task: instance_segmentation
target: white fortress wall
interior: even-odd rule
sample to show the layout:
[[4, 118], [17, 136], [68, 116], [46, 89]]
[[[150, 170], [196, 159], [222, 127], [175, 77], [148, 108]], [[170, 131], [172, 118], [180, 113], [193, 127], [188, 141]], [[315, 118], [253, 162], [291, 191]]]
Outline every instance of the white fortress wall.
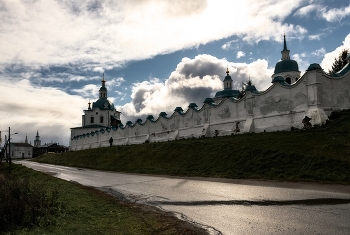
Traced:
[[113, 145], [139, 144], [147, 142], [155, 142], [205, 136], [209, 137], [235, 134], [249, 132], [256, 132], [284, 130], [289, 130], [293, 127], [298, 128], [303, 128], [302, 119], [306, 116], [311, 117], [311, 125], [323, 125], [332, 111], [350, 108], [350, 72], [337, 77], [327, 75], [321, 70], [315, 69], [307, 72], [296, 82], [291, 85], [282, 85], [276, 82], [265, 91], [258, 93], [247, 92], [245, 96], [239, 100], [231, 98], [215, 99], [213, 103], [205, 103], [201, 108], [189, 107], [185, 111], [177, 107], [171, 116], [160, 115], [156, 118], [149, 117], [145, 120], [139, 120], [134, 123], [129, 122], [123, 126], [116, 128], [82, 128], [72, 129], [71, 150], [77, 150], [109, 146], [109, 139], [113, 137]]
[[349, 74], [339, 77], [331, 77], [323, 73], [319, 78], [321, 84], [319, 90], [320, 88], [320, 101], [325, 111], [329, 115], [333, 110], [337, 110], [348, 109], [350, 106], [350, 96], [349, 92], [350, 86], [350, 78]]

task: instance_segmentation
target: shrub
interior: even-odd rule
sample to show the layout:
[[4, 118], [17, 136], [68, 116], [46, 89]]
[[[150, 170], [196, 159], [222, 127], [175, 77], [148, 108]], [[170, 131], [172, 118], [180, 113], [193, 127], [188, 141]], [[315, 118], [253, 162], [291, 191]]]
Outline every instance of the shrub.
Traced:
[[1, 164], [0, 169], [0, 231], [7, 231], [15, 228], [37, 226], [46, 226], [55, 224], [55, 215], [62, 209], [62, 205], [58, 200], [58, 191], [54, 190], [50, 192], [46, 191], [42, 183], [30, 181], [28, 178], [20, 179], [10, 173], [5, 172], [5, 167]]

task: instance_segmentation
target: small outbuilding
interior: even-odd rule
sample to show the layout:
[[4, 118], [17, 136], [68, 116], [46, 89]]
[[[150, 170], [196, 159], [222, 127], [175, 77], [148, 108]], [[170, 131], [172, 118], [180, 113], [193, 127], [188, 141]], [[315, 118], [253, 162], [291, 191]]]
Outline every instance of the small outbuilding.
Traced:
[[10, 149], [9, 148], [9, 146], [7, 146], [7, 151], [5, 152], [9, 153], [9, 150], [10, 150], [10, 156], [13, 159], [17, 159], [32, 158], [33, 156], [33, 147], [31, 144], [27, 143], [12, 143], [11, 141], [10, 145]]

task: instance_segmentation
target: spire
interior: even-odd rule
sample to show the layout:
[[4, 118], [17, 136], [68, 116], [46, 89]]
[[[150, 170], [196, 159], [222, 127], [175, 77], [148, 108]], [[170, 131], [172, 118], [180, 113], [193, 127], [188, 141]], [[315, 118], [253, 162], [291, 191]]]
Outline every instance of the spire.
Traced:
[[287, 49], [286, 38], [284, 33], [284, 46], [283, 51], [281, 51], [282, 56], [281, 60], [290, 60], [289, 52], [291, 52]]
[[38, 135], [38, 131], [37, 129], [37, 134], [35, 139], [34, 142], [34, 147], [39, 147], [41, 144], [41, 142], [39, 134]]
[[285, 33], [284, 36], [284, 50], [283, 48], [284, 51], [288, 50], [287, 47]]
[[105, 87], [105, 82], [106, 82], [104, 78], [104, 72], [103, 74], [103, 78], [101, 82], [102, 82], [102, 87]]
[[227, 72], [227, 75], [229, 75], [229, 71], [227, 66], [226, 74]]
[[28, 143], [27, 134], [26, 135], [25, 143]]
[[88, 105], [88, 110], [91, 110], [91, 104], [90, 99], [88, 103], [89, 107]]

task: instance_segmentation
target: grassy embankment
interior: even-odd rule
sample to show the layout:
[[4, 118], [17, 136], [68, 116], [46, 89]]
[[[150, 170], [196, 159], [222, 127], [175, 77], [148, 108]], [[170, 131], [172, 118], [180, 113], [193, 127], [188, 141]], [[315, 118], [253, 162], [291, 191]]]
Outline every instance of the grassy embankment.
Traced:
[[0, 166], [0, 234], [17, 234], [21, 235], [42, 234], [104, 234], [185, 234], [189, 235], [200, 234], [207, 234], [201, 229], [195, 228], [192, 224], [186, 223], [175, 218], [168, 213], [157, 210], [150, 207], [137, 205], [118, 201], [113, 197], [98, 190], [67, 182], [29, 169], [20, 165], [13, 164], [11, 171], [4, 162]]
[[298, 181], [312, 181], [350, 184], [350, 111], [343, 111], [334, 116], [327, 125], [309, 130], [300, 130], [269, 133], [255, 133], [222, 137], [180, 140], [168, 142], [152, 143], [137, 145], [108, 147], [58, 154], [45, 155], [35, 159], [35, 161], [54, 164], [112, 171], [187, 176], [268, 179]]

